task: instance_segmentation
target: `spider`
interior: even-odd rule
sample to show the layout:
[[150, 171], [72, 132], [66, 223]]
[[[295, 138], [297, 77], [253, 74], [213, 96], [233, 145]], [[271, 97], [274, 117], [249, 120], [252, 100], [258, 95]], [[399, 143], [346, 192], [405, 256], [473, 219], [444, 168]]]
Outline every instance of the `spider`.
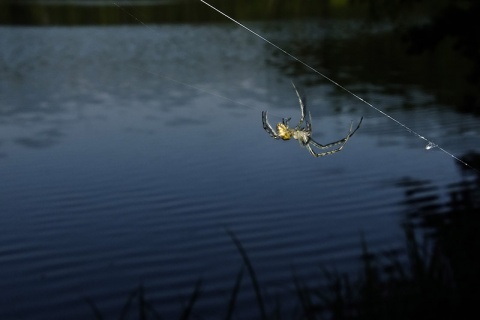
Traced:
[[[360, 120], [356, 128], [352, 132], [353, 124], [352, 120], [349, 131], [346, 137], [340, 140], [323, 145], [315, 141], [311, 136], [312, 132], [311, 115], [309, 111], [307, 120], [305, 118], [307, 114], [305, 98], [300, 95], [294, 83], [292, 83], [298, 97], [301, 111], [301, 117], [298, 124], [293, 128], [289, 128], [288, 123], [292, 118], [282, 118], [282, 121], [276, 125], [276, 132], [269, 123], [267, 117], [267, 111], [262, 111], [262, 119], [263, 127], [268, 134], [275, 139], [289, 140], [292, 138], [299, 141], [300, 145], [307, 148], [311, 155], [315, 157], [320, 157], [333, 154], [342, 150], [344, 146], [349, 139], [359, 128], [363, 120], [363, 116]], [[313, 146], [319, 149], [327, 149], [339, 144], [342, 146], [332, 150], [318, 153], [313, 150], [312, 147]]]

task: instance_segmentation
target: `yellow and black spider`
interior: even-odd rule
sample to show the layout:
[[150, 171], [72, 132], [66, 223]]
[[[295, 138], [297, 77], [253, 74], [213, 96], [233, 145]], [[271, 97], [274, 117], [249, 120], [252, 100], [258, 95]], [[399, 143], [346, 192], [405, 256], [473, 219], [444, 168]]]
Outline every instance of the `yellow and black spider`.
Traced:
[[[307, 113], [305, 100], [299, 93], [292, 81], [292, 84], [298, 97], [301, 111], [301, 117], [298, 124], [293, 128], [288, 128], [288, 123], [292, 118], [282, 118], [282, 122], [278, 123], [276, 126], [277, 131], [275, 131], [269, 123], [267, 117], [267, 111], [262, 111], [262, 119], [263, 127], [268, 134], [275, 139], [289, 140], [292, 138], [299, 141], [300, 145], [306, 147], [311, 154], [315, 157], [320, 157], [332, 154], [342, 150], [344, 146], [349, 139], [359, 128], [363, 120], [363, 116], [360, 120], [356, 128], [352, 132], [353, 124], [353, 120], [346, 138], [323, 145], [317, 142], [311, 137], [312, 129], [310, 112], [308, 112], [308, 118], [304, 119]], [[335, 149], [329, 151], [317, 153], [312, 149], [312, 145], [317, 148], [322, 149], [327, 149], [339, 144], [341, 144], [341, 146]]]

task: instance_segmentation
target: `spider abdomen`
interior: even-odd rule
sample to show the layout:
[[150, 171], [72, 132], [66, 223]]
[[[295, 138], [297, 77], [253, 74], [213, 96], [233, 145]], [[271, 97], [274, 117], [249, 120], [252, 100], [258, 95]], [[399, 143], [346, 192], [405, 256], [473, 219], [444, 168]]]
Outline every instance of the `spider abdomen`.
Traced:
[[282, 123], [278, 123], [276, 127], [277, 129], [278, 135], [281, 139], [286, 140], [290, 140], [290, 139], [292, 135], [292, 130]]

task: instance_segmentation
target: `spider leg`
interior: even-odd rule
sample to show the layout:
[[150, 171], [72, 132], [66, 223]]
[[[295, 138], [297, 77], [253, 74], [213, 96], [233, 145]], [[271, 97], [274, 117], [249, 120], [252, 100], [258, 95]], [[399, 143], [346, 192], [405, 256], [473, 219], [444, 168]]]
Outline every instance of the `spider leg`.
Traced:
[[310, 153], [315, 157], [322, 157], [324, 156], [333, 154], [342, 150], [346, 142], [346, 140], [339, 148], [331, 150], [326, 152], [318, 153], [314, 152], [311, 147], [310, 144], [307, 144], [306, 146]]
[[312, 113], [308, 112], [309, 117], [306, 122], [306, 130], [310, 135], [312, 131], [311, 121], [312, 122], [311, 118], [311, 114]]
[[359, 129], [361, 124], [363, 120], [363, 117], [361, 117], [360, 121], [355, 129], [355, 130], [352, 131], [353, 121], [351, 124], [350, 129], [348, 135], [344, 138], [340, 140], [324, 145], [321, 144], [312, 139], [310, 139], [309, 143], [310, 143], [316, 147], [322, 149], [330, 148], [331, 147], [338, 144], [342, 144], [339, 151], [343, 148], [343, 145], [347, 142], [349, 138], [353, 136], [355, 132]]
[[282, 118], [282, 123], [286, 126], [288, 127], [288, 123], [291, 119], [291, 117], [287, 118]]
[[[312, 139], [310, 139], [308, 143], [307, 142], [306, 147], [309, 151], [314, 157], [320, 157], [333, 154], [342, 150], [346, 143], [353, 133], [352, 134], [353, 123], [353, 121], [350, 126], [349, 133], [345, 138], [336, 142], [328, 144], [324, 146], [319, 144]], [[320, 153], [316, 153], [311, 147], [310, 144], [314, 144], [313, 145], [322, 149], [327, 148], [330, 146], [335, 145], [340, 143], [342, 143], [341, 146], [335, 149], [328, 151]], [[320, 145], [321, 147], [318, 146]]]
[[340, 146], [339, 148], [325, 152], [320, 153], [316, 153], [311, 147], [310, 144], [307, 144], [305, 145], [309, 152], [315, 157], [322, 157], [328, 155], [330, 155], [337, 152], [341, 151], [345, 143]]
[[267, 111], [262, 111], [262, 122], [264, 130], [272, 137], [275, 139], [278, 139], [279, 137], [277, 133], [275, 131], [271, 126], [268, 121], [267, 116]]
[[306, 115], [306, 100], [305, 96], [301, 95], [300, 94], [292, 80], [292, 84], [299, 100], [300, 107], [301, 111], [301, 117], [296, 127], [298, 130], [303, 123], [304, 119]]

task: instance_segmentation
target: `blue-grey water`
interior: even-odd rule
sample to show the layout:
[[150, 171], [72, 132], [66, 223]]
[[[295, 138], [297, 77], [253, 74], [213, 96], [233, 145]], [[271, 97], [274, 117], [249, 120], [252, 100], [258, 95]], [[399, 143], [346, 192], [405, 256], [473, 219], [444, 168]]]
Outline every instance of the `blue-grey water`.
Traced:
[[[117, 319], [130, 291], [144, 283], [147, 297], [161, 315], [169, 319], [180, 314], [198, 278], [202, 280], [201, 296], [196, 310], [206, 318], [222, 318], [242, 259], [224, 229], [233, 230], [247, 250], [263, 288], [272, 295], [290, 295], [293, 271], [308, 282], [323, 266], [349, 272], [357, 269], [362, 234], [373, 251], [401, 248], [404, 240], [400, 226], [407, 210], [402, 180], [426, 181], [434, 186], [440, 202], [448, 201], [446, 187], [462, 179], [459, 166], [453, 158], [437, 149], [425, 150], [426, 142], [319, 76], [285, 70], [289, 60], [266, 43], [234, 25], [229, 23], [213, 25], [183, 25], [98, 27], [0, 27], [0, 319], [87, 319], [95, 317], [86, 299], [92, 300], [108, 319]], [[471, 150], [479, 152], [480, 120], [438, 104], [433, 94], [416, 85], [403, 84], [396, 95], [379, 84], [355, 83], [348, 88], [458, 157]], [[312, 115], [314, 137], [322, 144], [345, 137], [352, 119], [355, 123], [364, 115], [363, 125], [340, 153], [316, 159], [294, 141], [284, 142], [271, 139], [261, 126], [261, 110], [268, 110], [272, 123], [290, 115], [294, 124], [300, 111], [291, 80], [305, 93]], [[348, 40], [356, 26], [342, 25], [330, 29], [305, 21], [249, 24], [273, 42], [282, 44], [321, 40], [329, 36]], [[239, 318], [250, 319], [258, 313], [250, 280], [245, 276], [239, 298]], [[347, 79], [359, 70], [339, 66], [335, 73]], [[324, 47], [322, 52], [339, 48]]]

